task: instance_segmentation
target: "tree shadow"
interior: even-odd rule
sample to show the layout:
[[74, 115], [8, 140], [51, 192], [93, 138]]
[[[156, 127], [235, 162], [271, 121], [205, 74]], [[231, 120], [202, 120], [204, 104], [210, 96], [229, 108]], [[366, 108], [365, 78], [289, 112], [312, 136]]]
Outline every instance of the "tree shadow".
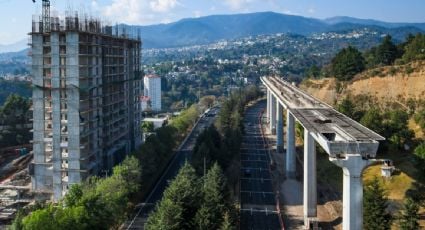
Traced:
[[320, 221], [319, 224], [319, 228], [325, 230], [329, 230], [327, 229], [331, 230], [335, 229], [335, 227], [341, 224], [342, 224], [342, 217], [338, 217], [331, 221]]

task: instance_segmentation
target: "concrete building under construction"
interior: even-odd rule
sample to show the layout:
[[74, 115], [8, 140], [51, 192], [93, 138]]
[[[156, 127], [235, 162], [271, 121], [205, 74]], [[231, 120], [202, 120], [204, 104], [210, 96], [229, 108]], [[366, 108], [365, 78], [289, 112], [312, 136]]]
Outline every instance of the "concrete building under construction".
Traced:
[[33, 191], [49, 194], [53, 200], [59, 200], [72, 184], [79, 183], [89, 176], [107, 172], [130, 152], [140, 144], [141, 138], [140, 128], [141, 111], [139, 99], [141, 95], [142, 81], [140, 74], [141, 44], [140, 38], [133, 38], [123, 30], [119, 31], [116, 27], [102, 26], [100, 21], [87, 18], [82, 18], [77, 15], [67, 15], [63, 20], [44, 13], [43, 17], [33, 20], [30, 44], [31, 48], [33, 87], [33, 149], [34, 159], [30, 167]]

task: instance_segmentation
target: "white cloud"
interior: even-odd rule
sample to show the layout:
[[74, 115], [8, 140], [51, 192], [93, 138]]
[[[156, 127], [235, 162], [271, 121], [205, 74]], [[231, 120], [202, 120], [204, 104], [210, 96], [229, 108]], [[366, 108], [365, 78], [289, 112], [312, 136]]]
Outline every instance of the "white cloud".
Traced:
[[[172, 21], [175, 19], [169, 16], [176, 16], [170, 11], [181, 5], [177, 0], [113, 0], [111, 4], [106, 6], [101, 7], [101, 14], [109, 20], [113, 22], [125, 23], [134, 24], [151, 24], [160, 22], [162, 23]], [[97, 4], [96, 0], [92, 0], [92, 5]]]
[[315, 8], [312, 7], [307, 10], [307, 12], [311, 14], [314, 14], [316, 12]]
[[225, 0], [225, 4], [228, 6], [233, 10], [240, 10], [246, 8], [248, 7], [246, 6], [254, 0]]
[[150, 6], [153, 11], [158, 12], [167, 12], [174, 8], [179, 4], [177, 0], [153, 0], [155, 1], [150, 1]]
[[112, 4], [104, 7], [102, 11], [102, 14], [112, 20], [116, 20], [121, 22], [132, 23], [137, 23], [141, 21], [141, 12], [142, 6], [144, 1], [134, 0], [113, 0]]

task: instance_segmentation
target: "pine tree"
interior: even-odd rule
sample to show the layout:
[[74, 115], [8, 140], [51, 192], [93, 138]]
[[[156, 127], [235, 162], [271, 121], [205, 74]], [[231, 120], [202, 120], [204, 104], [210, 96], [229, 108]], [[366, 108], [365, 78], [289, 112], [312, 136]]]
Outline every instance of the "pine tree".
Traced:
[[379, 46], [377, 47], [375, 55], [376, 61], [378, 64], [385, 65], [389, 65], [393, 64], [395, 60], [398, 56], [398, 52], [397, 48], [393, 42], [392, 43], [392, 39], [390, 35], [387, 35]]
[[223, 223], [222, 221], [220, 228], [218, 229], [223, 230], [235, 230], [235, 227], [233, 226], [232, 225], [229, 214], [227, 213], [229, 212], [226, 212], [223, 217]]
[[425, 34], [422, 34], [418, 33], [417, 35], [413, 37], [409, 37], [409, 38], [406, 43], [405, 48], [405, 52], [402, 58], [404, 62], [408, 62], [416, 60], [421, 60], [425, 59]]
[[164, 195], [161, 201], [157, 206], [154, 212], [149, 217], [146, 225], [146, 229], [161, 229], [165, 230], [172, 229], [193, 229], [192, 222], [199, 207], [199, 203], [201, 198], [199, 188], [199, 184], [198, 179], [193, 168], [190, 164], [186, 163], [180, 170], [177, 176], [171, 183], [168, 188], [164, 191]]
[[369, 185], [365, 187], [364, 192], [363, 206], [364, 208], [364, 219], [363, 230], [385, 230], [390, 229], [391, 225], [391, 217], [386, 211], [388, 205], [387, 201], [388, 201], [384, 190], [379, 183], [378, 179], [375, 177], [373, 181]]
[[163, 200], [169, 200], [176, 205], [181, 206], [182, 210], [182, 217], [185, 222], [185, 229], [192, 229], [191, 222], [200, 206], [201, 194], [199, 180], [196, 174], [194, 168], [190, 164], [186, 163], [180, 170], [177, 176], [171, 183], [167, 189], [165, 190]]
[[203, 196], [201, 208], [198, 211], [195, 218], [196, 226], [200, 228], [197, 229], [217, 229], [222, 221], [223, 216], [222, 216], [227, 207], [226, 200], [227, 196], [226, 183], [222, 172], [220, 168], [216, 162], [211, 168], [203, 179], [202, 192]]
[[331, 70], [334, 75], [338, 80], [345, 81], [351, 80], [355, 74], [359, 73], [365, 69], [365, 62], [364, 58], [358, 49], [351, 46], [343, 49], [332, 59], [331, 66]]
[[409, 198], [405, 201], [404, 206], [401, 214], [400, 221], [400, 229], [403, 230], [414, 230], [419, 229], [419, 222], [418, 224], [419, 217], [418, 210], [419, 212], [419, 207], [417, 203], [413, 200]]
[[181, 206], [175, 203], [168, 199], [163, 199], [157, 207], [155, 211], [150, 215], [145, 226], [145, 229], [150, 230], [176, 230], [183, 229], [184, 223], [184, 219], [182, 218], [182, 214], [183, 210]]

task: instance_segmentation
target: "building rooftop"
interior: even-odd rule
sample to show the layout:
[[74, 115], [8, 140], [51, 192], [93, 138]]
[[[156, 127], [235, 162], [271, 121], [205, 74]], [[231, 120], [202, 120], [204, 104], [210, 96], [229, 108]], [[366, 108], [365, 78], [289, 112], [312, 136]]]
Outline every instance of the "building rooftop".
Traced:
[[115, 38], [133, 40], [141, 42], [140, 31], [127, 26], [121, 25], [117, 25], [113, 26], [98, 19], [90, 16], [84, 15], [79, 15], [77, 11], [73, 12], [69, 11], [66, 11], [63, 19], [57, 16], [47, 17], [49, 21], [47, 24], [47, 29], [43, 21], [43, 17], [40, 15], [33, 15], [32, 24], [32, 30], [29, 34], [45, 33], [56, 32], [65, 32], [67, 31], [82, 32], [94, 34], [99, 34], [105, 36], [109, 36]]

